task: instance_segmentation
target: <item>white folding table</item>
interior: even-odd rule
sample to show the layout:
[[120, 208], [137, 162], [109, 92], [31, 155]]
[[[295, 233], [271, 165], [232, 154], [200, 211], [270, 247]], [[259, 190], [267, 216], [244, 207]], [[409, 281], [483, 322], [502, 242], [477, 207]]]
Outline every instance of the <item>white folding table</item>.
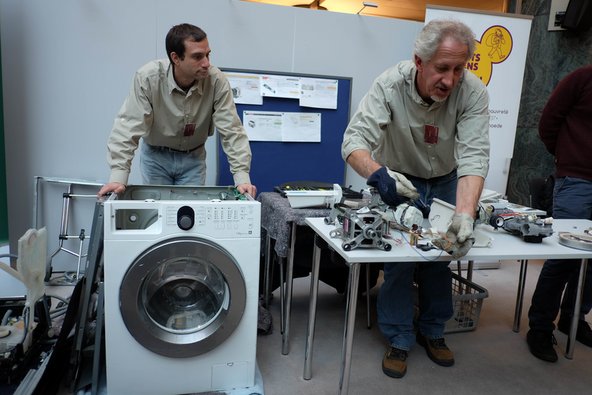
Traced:
[[[513, 330], [517, 331], [522, 305], [526, 268], [526, 261], [533, 259], [581, 259], [578, 289], [569, 339], [575, 339], [581, 301], [581, 292], [588, 259], [592, 257], [592, 251], [572, 248], [559, 244], [558, 232], [582, 233], [592, 227], [592, 220], [554, 220], [553, 226], [554, 234], [543, 239], [541, 243], [526, 243], [519, 237], [500, 229], [495, 231], [490, 225], [479, 224], [480, 231], [492, 238], [491, 247], [472, 248], [463, 259], [468, 261], [483, 260], [520, 260], [522, 265], [520, 274]], [[360, 269], [360, 264], [372, 264], [390, 262], [414, 262], [426, 260], [449, 261], [453, 260], [449, 254], [434, 250], [425, 252], [417, 249], [404, 242], [399, 245], [394, 245], [390, 251], [361, 248], [345, 252], [341, 246], [343, 240], [330, 237], [330, 232], [336, 229], [335, 225], [326, 225], [323, 218], [306, 218], [306, 223], [316, 232], [316, 238], [320, 238], [344, 258], [349, 267], [349, 284], [347, 298], [340, 373], [339, 394], [348, 394], [354, 328]], [[312, 378], [312, 359], [316, 313], [320, 259], [320, 248], [315, 240], [311, 279], [309, 317], [306, 340], [304, 371], [304, 379]], [[574, 341], [569, 341], [565, 356], [571, 359], [573, 355]], [[393, 238], [402, 237], [398, 231], [392, 231]]]

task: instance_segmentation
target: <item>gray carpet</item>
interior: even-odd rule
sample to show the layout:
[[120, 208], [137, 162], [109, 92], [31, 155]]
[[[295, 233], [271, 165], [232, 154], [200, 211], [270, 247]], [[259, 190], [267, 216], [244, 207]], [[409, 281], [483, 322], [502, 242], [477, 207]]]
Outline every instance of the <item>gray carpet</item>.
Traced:
[[[421, 346], [415, 346], [409, 354], [407, 375], [401, 379], [391, 379], [381, 372], [381, 361], [386, 344], [375, 324], [370, 329], [366, 329], [366, 314], [365, 297], [358, 301], [349, 394], [399, 393], [404, 394], [538, 394], [590, 393], [592, 389], [592, 349], [577, 342], [572, 361], [564, 357], [567, 337], [556, 330], [560, 360], [553, 364], [538, 360], [529, 353], [525, 339], [528, 328], [527, 312], [542, 261], [531, 261], [528, 266], [524, 308], [519, 333], [512, 332], [519, 266], [517, 261], [504, 261], [498, 269], [473, 271], [473, 281], [489, 290], [489, 296], [484, 301], [476, 330], [447, 334], [447, 345], [455, 352], [456, 365], [447, 368], [434, 365]], [[308, 395], [337, 394], [339, 386], [339, 368], [343, 330], [345, 298], [333, 289], [321, 283], [319, 292], [318, 313], [313, 360], [313, 378], [307, 381], [303, 379], [304, 348], [308, 313], [308, 297], [310, 277], [295, 279], [290, 346], [290, 353], [282, 356], [279, 314], [279, 295], [276, 289], [270, 309], [273, 315], [274, 332], [270, 335], [258, 337], [258, 363], [263, 379], [266, 395]], [[378, 286], [371, 290], [372, 302], [372, 316], [375, 323], [375, 300]]]

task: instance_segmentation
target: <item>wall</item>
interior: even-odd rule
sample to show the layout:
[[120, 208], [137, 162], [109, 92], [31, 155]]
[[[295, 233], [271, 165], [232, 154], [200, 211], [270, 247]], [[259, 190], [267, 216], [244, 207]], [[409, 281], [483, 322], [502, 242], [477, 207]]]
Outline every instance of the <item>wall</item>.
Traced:
[[[0, 68], [0, 245], [5, 244], [8, 240], [8, 223], [7, 200], [6, 177], [5, 150], [4, 143], [4, 125], [2, 91], [2, 73]], [[0, 49], [0, 65], [1, 63], [1, 51]]]
[[[133, 73], [142, 64], [154, 58], [165, 56], [164, 37], [170, 25], [186, 21], [202, 26], [209, 33], [213, 63], [222, 67], [333, 75], [353, 78], [351, 112], [355, 109], [374, 78], [387, 67], [410, 56], [412, 43], [422, 23], [243, 2], [235, 0], [62, 0], [56, 3], [40, 0], [0, 1], [0, 35], [1, 39], [6, 163], [11, 247], [16, 251], [14, 242], [33, 224], [34, 176], [62, 177], [104, 182], [108, 176], [105, 145], [115, 115], [128, 91]], [[549, 94], [561, 77], [577, 67], [591, 62], [592, 32], [580, 35], [563, 32], [546, 32], [550, 0], [524, 0], [521, 13], [534, 15], [520, 109], [515, 150], [510, 172], [508, 195], [512, 201], [528, 203], [527, 181], [532, 177], [547, 175], [553, 168], [552, 159], [539, 141], [536, 132], [540, 112]], [[345, 181], [357, 188], [365, 183], [350, 170]], [[215, 180], [215, 156], [209, 155], [208, 181]], [[131, 181], [136, 183], [140, 180], [134, 163]], [[213, 142], [210, 138], [207, 151], [214, 153]]]
[[[352, 77], [352, 112], [377, 75], [392, 64], [411, 57], [413, 39], [423, 24], [416, 22], [242, 2], [235, 0], [63, 0], [56, 2], [40, 0], [0, 1], [0, 35], [1, 39], [9, 216], [11, 247], [33, 223], [34, 176], [60, 177], [104, 182], [108, 176], [105, 145], [116, 113], [127, 94], [134, 71], [148, 60], [165, 56], [164, 38], [170, 26], [185, 21], [203, 27], [209, 36], [213, 64], [222, 67]], [[209, 156], [208, 184], [215, 180], [214, 155]], [[347, 184], [363, 185], [358, 176], [348, 171]], [[140, 182], [134, 163], [131, 182]], [[206, 149], [214, 154], [213, 142], [211, 138]], [[60, 205], [54, 209], [59, 216]]]
[[577, 34], [566, 31], [547, 31], [551, 0], [523, 0], [521, 11], [525, 14], [534, 16], [532, 24], [519, 116], [517, 127], [514, 153], [509, 175], [507, 194], [511, 201], [525, 204], [529, 203], [528, 183], [532, 178], [545, 177], [554, 172], [553, 157], [548, 153], [538, 137], [538, 123], [543, 108], [552, 90], [565, 75], [579, 67], [592, 63], [592, 30]]

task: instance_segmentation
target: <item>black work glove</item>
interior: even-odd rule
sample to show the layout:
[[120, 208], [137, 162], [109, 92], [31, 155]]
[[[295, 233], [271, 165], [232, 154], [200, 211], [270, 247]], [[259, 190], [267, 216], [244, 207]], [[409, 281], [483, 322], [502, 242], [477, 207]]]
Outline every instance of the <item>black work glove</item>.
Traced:
[[409, 199], [413, 200], [417, 199], [419, 195], [416, 189], [413, 185], [404, 175], [390, 170], [383, 166], [370, 175], [370, 176], [367, 180], [367, 185], [371, 186], [377, 189], [384, 203], [390, 206], [396, 206], [407, 201]]

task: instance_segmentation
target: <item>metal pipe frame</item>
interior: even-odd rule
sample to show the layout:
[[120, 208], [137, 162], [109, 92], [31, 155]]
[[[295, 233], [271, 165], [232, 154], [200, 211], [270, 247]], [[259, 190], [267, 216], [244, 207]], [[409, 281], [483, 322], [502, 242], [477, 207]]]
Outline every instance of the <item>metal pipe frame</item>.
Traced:
[[293, 277], [294, 259], [296, 235], [296, 230], [297, 226], [296, 222], [292, 222], [290, 246], [287, 262], [284, 304], [284, 326], [282, 334], [282, 354], [285, 355], [289, 354], [289, 343], [290, 321], [292, 297], [293, 285]]

